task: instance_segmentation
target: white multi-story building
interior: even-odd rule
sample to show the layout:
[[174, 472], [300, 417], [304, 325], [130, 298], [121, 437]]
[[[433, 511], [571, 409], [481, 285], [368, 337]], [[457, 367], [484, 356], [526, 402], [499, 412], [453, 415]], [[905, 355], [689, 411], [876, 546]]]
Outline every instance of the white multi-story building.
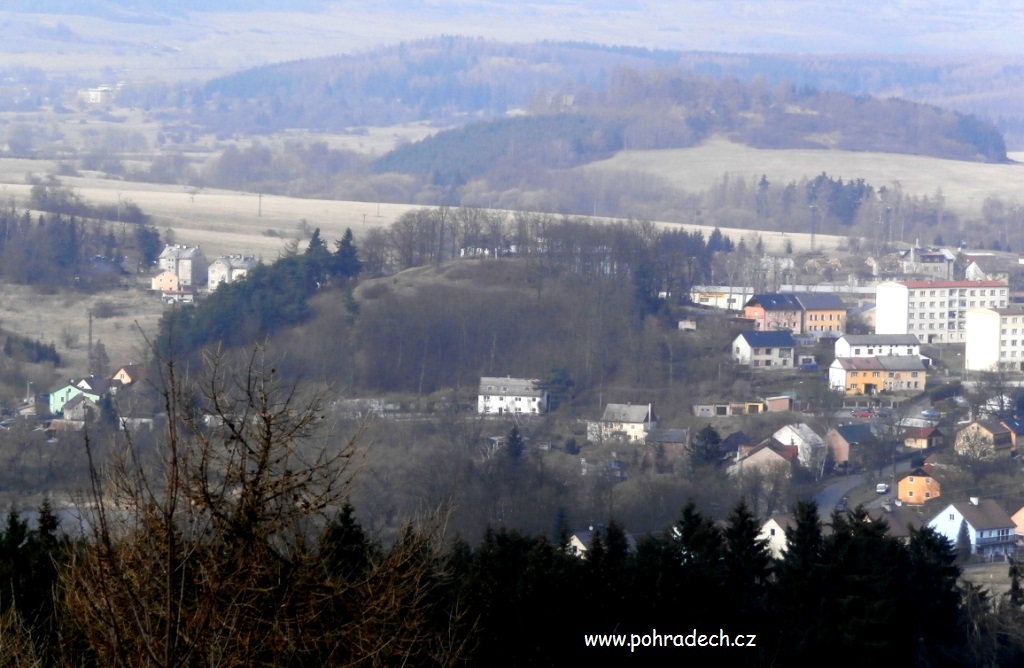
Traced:
[[909, 334], [894, 334], [852, 335], [848, 334], [841, 337], [836, 341], [834, 349], [836, 358], [855, 358], [885, 356], [920, 356], [920, 344], [916, 336]]
[[548, 395], [546, 391], [537, 387], [539, 380], [504, 377], [481, 377], [478, 396], [478, 414], [503, 414], [516, 413], [537, 414], [548, 411]]
[[199, 247], [189, 247], [182, 245], [167, 245], [159, 257], [159, 266], [162, 271], [168, 271], [178, 276], [181, 287], [201, 284], [207, 280], [207, 265], [204, 255]]
[[1015, 305], [1005, 308], [980, 308], [968, 309], [966, 319], [966, 333], [965, 368], [970, 371], [1012, 370], [1024, 372], [1024, 306]]
[[244, 277], [250, 271], [260, 263], [255, 257], [240, 255], [218, 257], [208, 268], [208, 289], [211, 293], [222, 283], [232, 283]]
[[909, 282], [882, 282], [877, 289], [876, 334], [914, 334], [921, 343], [938, 344], [966, 342], [966, 314], [968, 309], [977, 307], [1006, 308], [1008, 300], [1008, 288], [1006, 282], [994, 281], [913, 281]]

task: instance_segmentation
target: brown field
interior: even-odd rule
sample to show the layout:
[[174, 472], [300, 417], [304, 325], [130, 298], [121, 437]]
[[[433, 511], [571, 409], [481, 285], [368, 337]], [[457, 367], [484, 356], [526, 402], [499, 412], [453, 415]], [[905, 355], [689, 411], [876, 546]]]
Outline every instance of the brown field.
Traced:
[[[100, 301], [111, 303], [118, 314], [108, 318], [92, 318], [92, 340], [103, 342], [112, 367], [145, 360], [145, 336], [151, 337], [156, 333], [158, 321], [165, 309], [158, 296], [143, 289], [142, 285], [137, 289], [114, 290], [98, 294], [88, 294], [72, 290], [64, 290], [51, 294], [27, 286], [5, 285], [0, 298], [1, 325], [4, 330], [53, 344], [62, 358], [62, 366], [48, 381], [52, 383], [65, 382], [69, 376], [84, 376], [87, 371], [87, 348], [89, 325], [88, 312]], [[65, 343], [61, 334], [67, 327], [78, 334], [78, 341], [70, 348]], [[36, 392], [43, 392], [53, 390], [45, 378], [36, 378]], [[23, 396], [25, 388], [7, 388], [18, 396]]]

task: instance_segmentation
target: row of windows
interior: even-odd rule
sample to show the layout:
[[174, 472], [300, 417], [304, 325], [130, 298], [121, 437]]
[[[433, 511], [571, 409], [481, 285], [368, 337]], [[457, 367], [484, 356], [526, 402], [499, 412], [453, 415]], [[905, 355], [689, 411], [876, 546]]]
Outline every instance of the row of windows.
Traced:
[[[927, 330], [946, 329], [946, 323], [942, 322], [938, 322], [936, 327], [936, 323], [928, 323], [926, 328], [926, 323], [919, 323], [917, 329], [922, 330], [929, 329]], [[957, 329], [965, 329], [965, 322], [960, 322], [958, 323], [949, 323], [948, 329], [952, 330]], [[913, 329], [913, 325], [912, 323], [908, 325], [908, 329]]]
[[[907, 346], [905, 355], [913, 355], [915, 354], [914, 350], [912, 346]], [[866, 356], [876, 356], [875, 349], [871, 348], [867, 348]], [[861, 356], [861, 348], [854, 348], [854, 356]], [[883, 351], [885, 349], [879, 348], [877, 355], [886, 355]], [[890, 355], [896, 354], [897, 356], [899, 353], [890, 352]]]
[[[885, 389], [889, 390], [910, 389], [921, 389], [922, 386], [920, 381], [902, 381], [898, 379], [894, 381], [885, 381]], [[862, 391], [860, 385], [856, 382], [851, 382], [847, 384], [847, 391], [851, 393], [857, 393]]]
[[[769, 356], [773, 354], [773, 348], [751, 348], [751, 355], [760, 355]], [[792, 357], [792, 348], [778, 348], [778, 357]], [[739, 353], [740, 351], [739, 347], [736, 347], [734, 352]]]
[[[956, 301], [950, 300], [948, 306], [953, 307], [958, 306], [962, 308], [968, 306], [973, 307], [978, 306], [983, 307], [988, 306], [995, 307], [999, 305], [1005, 306], [1005, 300], [990, 300], [987, 302], [984, 300], [960, 300]], [[931, 301], [929, 302], [908, 302], [908, 308], [922, 310], [928, 308], [946, 308], [948, 302], [942, 301], [937, 302]]]
[[[887, 372], [887, 378], [902, 378], [901, 372]], [[881, 372], [875, 371], [871, 372], [871, 377], [875, 378], [879, 378]], [[849, 375], [853, 378], [859, 377], [860, 372], [856, 371], [852, 371]], [[910, 377], [915, 378], [919, 377], [919, 372], [915, 371], [910, 372]], [[868, 372], [863, 372], [865, 377], [867, 377]]]
[[[960, 289], [949, 289], [947, 293], [943, 290], [939, 290], [938, 296], [944, 296], [947, 294], [951, 296], [962, 295], [977, 296], [985, 296], [985, 289], [978, 290], [974, 289], [958, 288]], [[909, 297], [923, 297], [928, 296], [932, 297], [936, 296], [936, 290], [909, 290]], [[998, 289], [989, 289], [988, 296], [996, 296]], [[1005, 296], [1006, 292], [1006, 288], [999, 288], [998, 291], [999, 296]]]

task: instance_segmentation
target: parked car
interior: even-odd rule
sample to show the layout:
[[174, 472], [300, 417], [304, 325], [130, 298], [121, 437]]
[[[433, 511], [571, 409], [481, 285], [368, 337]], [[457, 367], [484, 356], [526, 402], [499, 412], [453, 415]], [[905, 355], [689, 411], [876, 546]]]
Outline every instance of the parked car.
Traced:
[[836, 504], [835, 509], [836, 512], [843, 513], [847, 512], [848, 508], [848, 503], [847, 498], [844, 497]]
[[888, 484], [884, 483], [877, 483], [875, 490], [877, 494], [884, 494], [888, 493], [890, 488]]
[[921, 416], [928, 419], [938, 419], [940, 416], [940, 412], [930, 409], [922, 411]]
[[883, 418], [887, 418], [892, 416], [892, 408], [877, 408], [874, 414], [878, 417]]
[[870, 418], [872, 415], [871, 411], [867, 409], [855, 409], [851, 411], [851, 416], [859, 418]]

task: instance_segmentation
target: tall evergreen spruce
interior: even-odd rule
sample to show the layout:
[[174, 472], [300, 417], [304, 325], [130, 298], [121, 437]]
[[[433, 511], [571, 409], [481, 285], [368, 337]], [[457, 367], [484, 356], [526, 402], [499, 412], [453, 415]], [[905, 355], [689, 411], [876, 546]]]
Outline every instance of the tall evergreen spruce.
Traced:
[[737, 623], [764, 622], [769, 581], [772, 571], [771, 557], [764, 539], [759, 538], [760, 524], [742, 498], [730, 515], [724, 533], [724, 550], [723, 561], [726, 596], [737, 608]]
[[358, 251], [355, 245], [351, 228], [346, 228], [342, 238], [336, 242], [336, 248], [332, 260], [332, 275], [344, 279], [352, 279], [357, 277], [362, 270], [363, 264], [358, 256]]
[[773, 618], [779, 638], [778, 651], [782, 657], [812, 656], [828, 648], [821, 631], [822, 620], [827, 618], [829, 602], [823, 594], [828, 585], [829, 567], [823, 560], [824, 541], [822, 525], [816, 503], [809, 501], [800, 501], [793, 510], [793, 524], [785, 529], [786, 549], [775, 565], [774, 609], [777, 614]]
[[969, 530], [965, 519], [963, 519], [959, 528], [956, 541], [956, 549], [958, 561], [962, 565], [967, 564], [970, 560], [972, 553], [972, 548]]

